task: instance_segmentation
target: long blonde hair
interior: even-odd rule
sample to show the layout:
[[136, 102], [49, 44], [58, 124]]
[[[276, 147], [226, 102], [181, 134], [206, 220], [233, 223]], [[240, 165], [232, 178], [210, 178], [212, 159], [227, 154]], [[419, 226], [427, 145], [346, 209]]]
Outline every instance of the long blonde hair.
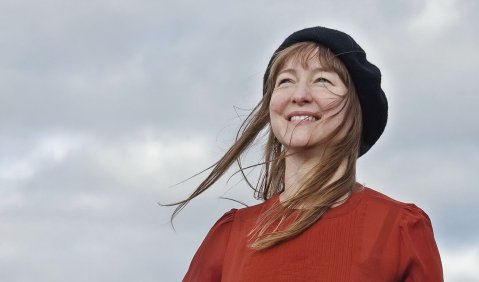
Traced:
[[[259, 250], [268, 248], [300, 234], [315, 222], [335, 203], [343, 196], [352, 190], [356, 182], [356, 162], [360, 145], [362, 121], [360, 104], [352, 81], [346, 68], [342, 63], [329, 49], [312, 42], [302, 42], [293, 45], [276, 54], [270, 69], [270, 74], [266, 81], [262, 98], [245, 120], [238, 131], [235, 142], [221, 158], [212, 167], [212, 171], [193, 192], [189, 197], [182, 201], [169, 205], [178, 205], [171, 217], [173, 218], [181, 211], [188, 202], [202, 193], [214, 184], [234, 162], [237, 162], [246, 181], [254, 189], [256, 198], [266, 200], [284, 191], [285, 160], [288, 156], [286, 149], [275, 137], [270, 127], [269, 106], [277, 75], [289, 60], [299, 60], [304, 67], [312, 59], [318, 59], [322, 67], [329, 69], [337, 73], [348, 89], [341, 111], [345, 111], [345, 118], [333, 132], [321, 141], [328, 149], [322, 153], [321, 162], [315, 165], [308, 174], [299, 192], [283, 203], [279, 202], [259, 217], [256, 226], [249, 234], [252, 248]], [[246, 178], [241, 162], [241, 157], [252, 144], [263, 130], [267, 130], [268, 137], [264, 149], [264, 162], [260, 163], [261, 171], [257, 184], [253, 186]], [[285, 220], [303, 204], [306, 200], [309, 205], [307, 209], [302, 209], [291, 223], [285, 224]], [[336, 181], [331, 181], [340, 164], [346, 162], [345, 172]]]

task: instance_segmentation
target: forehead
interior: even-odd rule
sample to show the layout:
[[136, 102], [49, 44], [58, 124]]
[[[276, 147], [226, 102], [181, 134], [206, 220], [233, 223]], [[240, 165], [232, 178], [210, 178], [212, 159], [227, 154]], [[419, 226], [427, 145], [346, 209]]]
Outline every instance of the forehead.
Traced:
[[334, 71], [331, 65], [328, 61], [327, 57], [316, 45], [310, 44], [297, 49], [292, 52], [287, 53], [280, 59], [282, 59], [279, 65], [279, 72], [285, 69], [294, 68], [301, 66], [304, 69], [320, 68], [326, 71]]
[[287, 60], [279, 70], [280, 73], [285, 70], [301, 68], [307, 70], [317, 69], [326, 70], [323, 66], [318, 58], [314, 57], [307, 60], [303, 61], [296, 58], [291, 58]]

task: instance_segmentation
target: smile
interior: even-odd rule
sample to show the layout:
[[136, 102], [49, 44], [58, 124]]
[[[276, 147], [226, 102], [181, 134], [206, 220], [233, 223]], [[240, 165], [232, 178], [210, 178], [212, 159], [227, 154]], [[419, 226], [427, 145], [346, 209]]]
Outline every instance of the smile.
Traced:
[[315, 117], [311, 116], [293, 116], [288, 120], [293, 121], [316, 121], [317, 119]]
[[303, 121], [313, 122], [321, 119], [321, 116], [318, 114], [311, 112], [307, 112], [301, 111], [303, 112], [295, 112], [291, 113], [286, 117], [288, 121], [294, 122]]

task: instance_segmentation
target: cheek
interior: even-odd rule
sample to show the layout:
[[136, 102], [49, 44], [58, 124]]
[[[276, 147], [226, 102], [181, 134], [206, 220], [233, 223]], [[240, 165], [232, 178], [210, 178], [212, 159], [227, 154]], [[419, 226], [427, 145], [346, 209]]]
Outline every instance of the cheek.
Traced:
[[288, 99], [286, 99], [286, 95], [276, 94], [273, 93], [269, 104], [270, 114], [275, 113], [281, 113], [287, 105]]
[[[331, 119], [326, 122], [324, 127], [326, 131], [328, 134], [332, 132], [341, 125], [346, 118], [346, 112], [345, 114], [346, 109], [344, 109], [335, 116], [331, 116], [330, 118]], [[348, 133], [348, 129], [350, 122], [347, 122], [340, 132], [338, 134], [334, 139], [335, 141], [339, 141], [345, 138]]]
[[272, 95], [271, 99], [270, 100], [269, 107], [270, 113], [274, 111], [277, 107], [277, 98], [275, 96], [277, 95]]
[[282, 122], [283, 116], [284, 104], [281, 99], [277, 99], [280, 98], [276, 96], [271, 98], [269, 105], [270, 126], [275, 136], [278, 138], [279, 135], [281, 135]]

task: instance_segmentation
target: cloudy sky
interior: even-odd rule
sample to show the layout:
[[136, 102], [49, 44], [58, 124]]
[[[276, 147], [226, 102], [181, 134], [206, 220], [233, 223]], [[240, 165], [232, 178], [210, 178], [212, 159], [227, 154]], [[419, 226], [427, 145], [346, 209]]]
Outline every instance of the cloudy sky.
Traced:
[[[479, 85], [477, 77], [479, 73], [479, 2], [472, 0], [341, 1], [335, 0], [275, 1], [253, 0], [232, 1], [62, 0], [0, 0], [0, 181], [0, 281], [180, 281], [196, 249], [213, 223], [227, 210], [242, 206], [219, 197], [232, 197], [250, 204], [256, 203], [250, 189], [237, 177], [223, 181], [188, 206], [174, 221], [175, 230], [168, 224], [172, 209], [157, 205], [181, 199], [199, 183], [200, 177], [175, 185], [212, 164], [231, 143], [242, 118], [261, 96], [261, 80], [267, 61], [275, 49], [288, 34], [303, 27], [322, 25], [347, 31], [367, 50], [369, 59], [379, 66], [383, 73], [383, 87], [390, 102], [390, 117], [386, 131], [375, 147], [359, 161], [359, 181], [402, 201], [416, 203], [430, 215], [442, 257], [446, 281], [458, 282], [479, 281], [479, 220], [477, 172], [479, 168]], [[259, 150], [259, 146], [253, 149], [252, 161]]]

